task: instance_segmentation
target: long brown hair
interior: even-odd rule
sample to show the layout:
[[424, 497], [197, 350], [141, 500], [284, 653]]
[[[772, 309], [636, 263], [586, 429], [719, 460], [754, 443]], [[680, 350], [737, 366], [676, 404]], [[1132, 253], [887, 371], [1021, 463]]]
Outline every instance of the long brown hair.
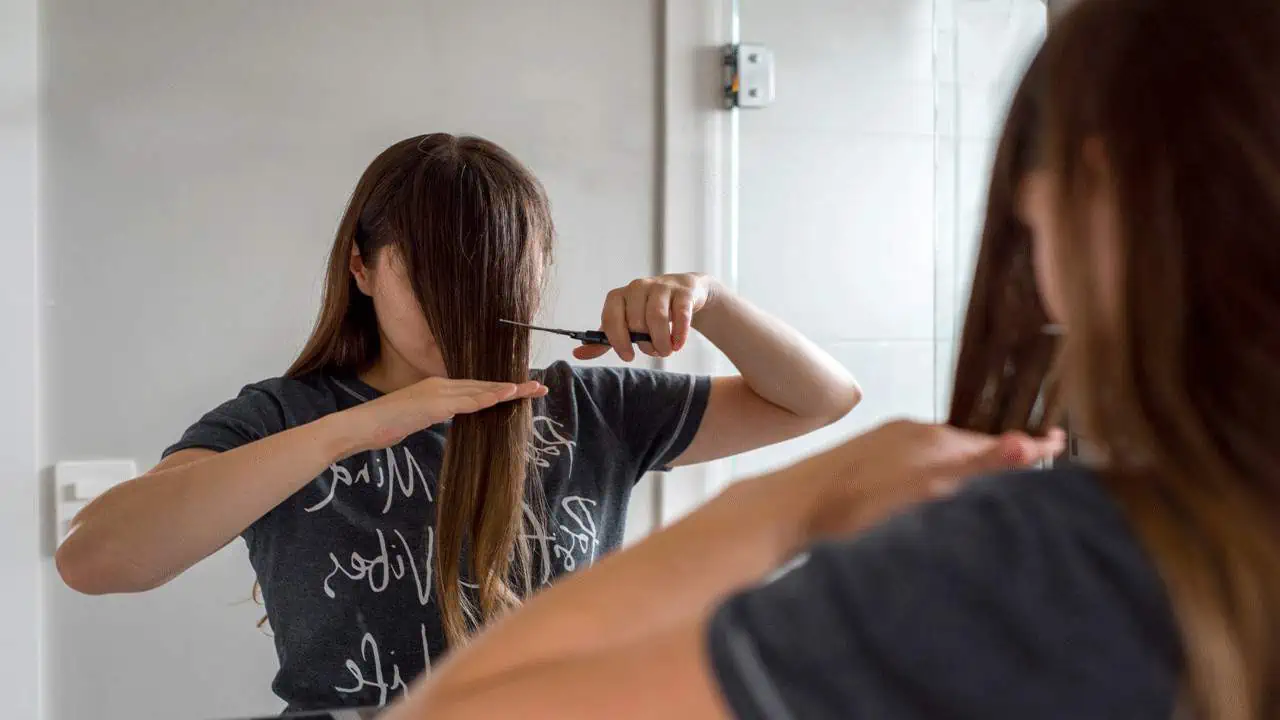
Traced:
[[[1186, 676], [1184, 698], [1195, 716], [1213, 720], [1255, 720], [1280, 718], [1280, 404], [1280, 104], [1280, 5], [1271, 0], [1084, 0], [1051, 29], [1031, 79], [1018, 94], [1030, 105], [1024, 128], [1012, 112], [1006, 136], [1033, 133], [1043, 165], [1058, 181], [1058, 237], [1051, 252], [1062, 289], [1066, 328], [1061, 349], [1062, 386], [1071, 411], [1106, 458], [1101, 474], [1161, 574], [1180, 627]], [[998, 261], [1021, 250], [984, 247], [973, 302], [992, 303], [978, 318], [997, 318], [1009, 332], [1028, 337], [1044, 312], [1026, 296], [1015, 303], [990, 282], [1031, 283], [1029, 267], [1010, 271]], [[1045, 379], [1003, 376], [1009, 363], [997, 353], [985, 353], [986, 363], [960, 364], [957, 386], [981, 386], [980, 377], [1000, 375], [1021, 389]], [[1115, 247], [1087, 231], [1093, 198], [1109, 197], [1116, 209]], [[1110, 259], [1117, 270], [1114, 298], [1098, 292], [1097, 272]], [[980, 321], [965, 330], [964, 346], [991, 335]], [[952, 419], [966, 419], [973, 403], [956, 396]], [[1007, 246], [1016, 240], [996, 232], [983, 240]], [[971, 357], [984, 355], [982, 348], [965, 347]], [[1016, 412], [999, 423], [1017, 426]]]
[[[329, 263], [321, 311], [313, 334], [287, 374], [292, 377], [315, 373], [363, 372], [379, 358], [381, 335], [371, 299], [359, 291], [348, 268], [354, 248], [367, 263], [390, 247], [398, 251], [450, 377], [521, 383], [529, 378], [530, 334], [498, 322], [501, 318], [527, 323], [533, 319], [551, 259], [554, 231], [547, 198], [541, 184], [518, 160], [498, 146], [481, 138], [434, 134], [405, 139], [380, 153], [361, 176], [339, 226]], [[528, 469], [527, 445], [532, 429], [531, 405], [526, 400], [454, 418], [448, 432], [436, 499], [434, 570], [435, 594], [450, 646], [462, 645], [477, 625], [517, 605], [532, 586], [530, 548], [523, 528], [525, 501], [540, 503], [537, 483], [526, 484]], [[460, 585], [465, 581], [476, 587], [477, 604]], [[523, 588], [512, 586], [518, 575]]]
[[1018, 187], [1036, 159], [1037, 107], [1031, 93], [1040, 72], [1038, 58], [1030, 65], [1009, 107], [1004, 131], [996, 148], [979, 251], [957, 361], [948, 424], [990, 434], [1025, 429], [1040, 435], [1057, 416], [1059, 394], [1050, 374], [1058, 343], [1056, 334], [1046, 332], [1050, 322], [1039, 298], [1032, 260], [1030, 232], [1016, 213]]

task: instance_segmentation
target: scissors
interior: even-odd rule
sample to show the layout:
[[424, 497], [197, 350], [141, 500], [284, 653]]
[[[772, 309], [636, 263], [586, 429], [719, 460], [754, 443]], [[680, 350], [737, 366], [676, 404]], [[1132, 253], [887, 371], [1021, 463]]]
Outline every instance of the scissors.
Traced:
[[[606, 333], [596, 330], [578, 331], [541, 327], [507, 320], [499, 320], [500, 323], [533, 330], [566, 336], [588, 345], [611, 345]], [[647, 333], [632, 331], [630, 335], [631, 343], [652, 342], [651, 336]]]

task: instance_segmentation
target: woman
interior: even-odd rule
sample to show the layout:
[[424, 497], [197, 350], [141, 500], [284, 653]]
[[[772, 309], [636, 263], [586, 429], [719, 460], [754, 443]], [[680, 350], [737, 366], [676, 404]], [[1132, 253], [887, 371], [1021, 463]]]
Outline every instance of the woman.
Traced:
[[[710, 460], [800, 435], [844, 416], [860, 398], [852, 378], [829, 355], [704, 276], [688, 274], [641, 279], [608, 294], [600, 324], [623, 361], [635, 359], [629, 331], [650, 333], [640, 351], [662, 357], [682, 349], [695, 328], [734, 361], [742, 376], [709, 379], [639, 370], [573, 368], [563, 362], [531, 374], [529, 333], [500, 321], [532, 322], [551, 260], [553, 227], [543, 187], [513, 156], [485, 140], [431, 134], [398, 142], [378, 156], [360, 179], [336, 236], [320, 318], [310, 340], [284, 377], [254, 384], [192, 426], [154, 470], [107, 493], [85, 508], [56, 558], [66, 584], [86, 593], [137, 592], [160, 586], [241, 534], [260, 583], [281, 666], [272, 688], [294, 709], [381, 704], [477, 627], [518, 605], [531, 591], [619, 546], [630, 489], [647, 471]], [[584, 360], [606, 349], [585, 347], [575, 353]]]
[[[993, 430], [1036, 419], [1035, 400], [1046, 366], [1033, 350], [1046, 318], [1063, 327], [1059, 386], [1066, 406], [1100, 451], [1096, 465], [989, 476], [944, 499], [910, 507], [976, 471], [1043, 456], [1061, 441], [898, 423], [775, 474], [741, 484], [679, 524], [544, 594], [485, 633], [411, 693], [390, 719], [483, 717], [560, 718], [1170, 718], [1253, 720], [1280, 717], [1280, 429], [1275, 410], [1280, 404], [1280, 244], [1280, 6], [1269, 0], [1083, 0], [1050, 34], [1011, 114], [997, 167], [1018, 171], [1017, 204], [1023, 227], [988, 228], [958, 381], [955, 417]], [[815, 541], [805, 560], [742, 590]], [[1044, 311], [1019, 293], [1034, 272]], [[988, 354], [974, 340], [1006, 342], [1008, 355]], [[1034, 268], [1020, 262], [1019, 236], [1028, 237]]]

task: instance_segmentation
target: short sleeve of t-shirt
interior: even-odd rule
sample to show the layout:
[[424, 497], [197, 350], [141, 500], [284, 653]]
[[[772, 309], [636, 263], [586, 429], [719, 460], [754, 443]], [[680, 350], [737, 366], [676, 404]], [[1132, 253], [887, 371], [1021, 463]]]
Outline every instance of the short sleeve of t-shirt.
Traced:
[[[631, 462], [639, 468], [639, 474], [664, 469], [688, 448], [699, 428], [709, 399], [711, 382], [708, 377], [644, 369], [609, 367], [573, 367], [572, 371], [579, 395], [578, 412], [593, 415], [594, 422], [581, 422], [579, 432], [586, 433], [597, 427], [611, 435], [609, 442], [618, 444]], [[603, 441], [607, 438], [579, 437], [580, 442]], [[570, 367], [562, 364], [547, 371], [552, 372]]]
[[162, 456], [166, 457], [181, 450], [202, 449], [225, 452], [283, 431], [292, 425], [288, 418], [286, 385], [295, 381], [277, 379], [246, 386], [237, 396], [207, 413], [185, 431], [179, 441], [165, 450]]
[[918, 508], [853, 539], [817, 547], [791, 569], [766, 584], [735, 596], [718, 610], [708, 627], [708, 642], [713, 669], [727, 703], [741, 720], [969, 718], [1170, 718], [1173, 709], [1180, 664], [1180, 644], [1162, 585], [1118, 510], [1090, 473], [1077, 468], [997, 477], [977, 483], [954, 498]]

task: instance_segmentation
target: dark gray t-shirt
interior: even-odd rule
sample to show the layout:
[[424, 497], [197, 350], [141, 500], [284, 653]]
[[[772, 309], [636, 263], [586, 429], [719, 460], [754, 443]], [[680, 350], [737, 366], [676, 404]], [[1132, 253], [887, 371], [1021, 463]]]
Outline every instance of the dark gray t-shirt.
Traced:
[[[293, 710], [378, 705], [394, 700], [447, 646], [431, 589], [436, 485], [448, 423], [418, 432], [391, 449], [359, 454], [338, 463], [254, 523], [242, 534], [259, 581], [281, 665], [272, 688]], [[547, 503], [543, 514], [525, 512], [536, 524], [533, 534], [535, 582], [546, 583], [560, 575], [590, 565], [596, 557], [621, 545], [629, 493], [647, 471], [662, 468], [686, 449], [699, 427], [709, 394], [709, 379], [654, 371], [608, 368], [575, 368], [559, 362], [533, 375], [549, 388], [548, 396], [535, 402], [531, 470], [541, 482]], [[296, 379], [273, 379], [246, 387], [239, 396], [207, 414], [164, 454], [195, 448], [226, 451], [372, 399], [380, 393], [353, 377], [312, 376]]]
[[1168, 720], [1173, 714], [1181, 667], [1180, 641], [1162, 583], [1119, 510], [1089, 470], [1070, 468], [1004, 475], [977, 482], [953, 498], [917, 508], [853, 539], [818, 546], [791, 570], [726, 602], [711, 620], [708, 633], [712, 664], [724, 697], [740, 720], [826, 720], [1060, 718], [1064, 720]]

